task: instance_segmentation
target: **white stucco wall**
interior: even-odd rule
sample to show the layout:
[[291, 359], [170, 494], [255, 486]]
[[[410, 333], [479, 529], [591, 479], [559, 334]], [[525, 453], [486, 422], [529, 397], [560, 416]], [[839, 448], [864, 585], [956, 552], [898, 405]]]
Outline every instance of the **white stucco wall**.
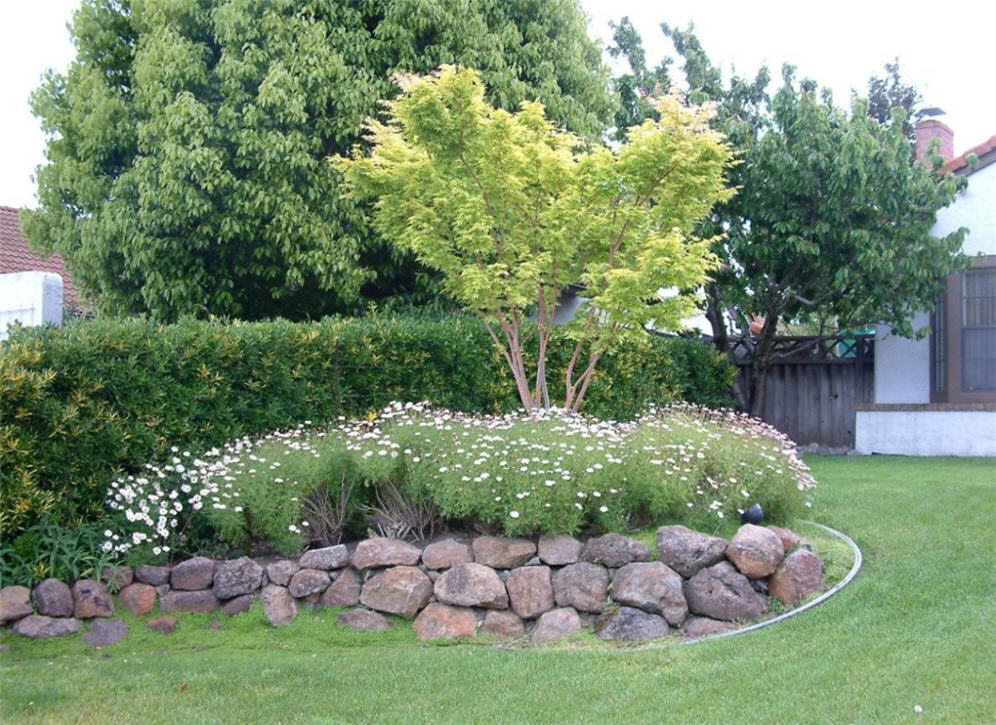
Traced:
[[968, 177], [969, 181], [968, 188], [960, 194], [954, 204], [939, 211], [937, 223], [932, 229], [932, 235], [942, 236], [964, 226], [970, 229], [963, 244], [963, 251], [969, 255], [983, 254], [996, 256], [996, 164], [992, 164], [973, 173]]
[[913, 411], [857, 411], [855, 426], [855, 451], [865, 454], [892, 454], [922, 456], [996, 456], [996, 411], [917, 410]]
[[59, 275], [45, 272], [21, 272], [0, 275], [0, 341], [8, 337], [8, 326], [16, 321], [25, 326], [35, 326], [49, 323], [59, 325], [62, 320], [63, 282]]
[[[919, 340], [905, 338], [892, 334], [888, 325], [877, 325], [875, 340], [874, 403], [928, 403], [930, 399], [930, 343], [928, 337]], [[913, 318], [914, 330], [929, 326], [929, 313], [920, 313]]]

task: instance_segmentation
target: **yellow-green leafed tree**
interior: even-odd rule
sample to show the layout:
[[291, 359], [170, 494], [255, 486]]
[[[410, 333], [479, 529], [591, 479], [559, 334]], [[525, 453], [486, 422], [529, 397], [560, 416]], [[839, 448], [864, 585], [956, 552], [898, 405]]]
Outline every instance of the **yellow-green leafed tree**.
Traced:
[[[539, 102], [524, 103], [516, 114], [494, 108], [485, 99], [485, 88], [474, 70], [445, 66], [432, 76], [401, 79], [403, 95], [387, 104], [387, 120], [368, 122], [371, 151], [333, 159], [353, 195], [374, 200], [372, 222], [378, 233], [402, 249], [413, 251], [422, 264], [442, 272], [448, 292], [470, 311], [480, 316], [512, 371], [524, 408], [550, 407], [546, 376], [546, 352], [553, 335], [564, 334], [575, 342], [563, 383], [563, 407], [577, 411], [601, 357], [626, 334], [638, 334], [651, 319], [657, 328], [676, 329], [694, 303], [686, 293], [661, 299], [660, 289], [689, 290], [703, 283], [717, 262], [709, 252], [710, 239], [698, 239], [691, 232], [714, 205], [733, 194], [724, 186], [723, 175], [732, 158], [722, 136], [708, 128], [710, 109], [685, 106], [674, 96], [657, 99], [658, 119], [632, 128], [620, 148], [583, 147], [579, 138], [552, 125]], [[580, 282], [588, 302], [568, 326], [554, 328], [554, 312], [562, 290]], [[538, 336], [537, 359], [528, 362], [525, 348], [527, 328]], [[525, 324], [534, 312], [537, 325]]]

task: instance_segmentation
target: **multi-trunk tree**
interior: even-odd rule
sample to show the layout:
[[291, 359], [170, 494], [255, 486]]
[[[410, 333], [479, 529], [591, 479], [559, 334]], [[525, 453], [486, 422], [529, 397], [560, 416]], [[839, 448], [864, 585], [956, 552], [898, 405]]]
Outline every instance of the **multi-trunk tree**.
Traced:
[[[580, 407], [601, 357], [626, 335], [642, 335], [642, 327], [652, 320], [659, 329], [676, 329], [693, 303], [687, 294], [666, 296], [649, 305], [665, 287], [687, 291], [703, 283], [716, 261], [709, 252], [710, 241], [692, 233], [716, 202], [731, 197], [722, 180], [731, 155], [721, 136], [708, 127], [709, 109], [686, 107], [670, 96], [656, 103], [656, 118], [631, 128], [625, 143], [615, 150], [596, 145], [582, 150], [577, 137], [554, 126], [539, 103], [524, 103], [516, 114], [495, 108], [486, 101], [484, 86], [475, 71], [450, 66], [431, 76], [405, 79], [407, 91], [389, 106], [389, 120], [369, 122], [370, 155], [358, 148], [352, 157], [334, 160], [357, 197], [373, 199], [373, 228], [428, 267], [441, 273], [447, 292], [482, 319], [513, 374], [522, 404], [528, 410], [551, 405], [545, 357], [554, 335], [568, 335], [575, 344], [563, 380], [563, 407], [574, 412]], [[562, 290], [574, 283], [584, 284], [587, 304], [568, 326], [555, 327], [554, 315]], [[538, 336], [535, 360], [527, 352], [526, 335]]]

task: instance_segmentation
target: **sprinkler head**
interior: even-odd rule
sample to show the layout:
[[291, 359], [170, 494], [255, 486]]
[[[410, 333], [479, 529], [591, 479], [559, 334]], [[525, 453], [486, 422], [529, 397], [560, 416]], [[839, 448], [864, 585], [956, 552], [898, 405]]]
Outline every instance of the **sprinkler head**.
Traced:
[[744, 511], [741, 517], [741, 524], [760, 524], [764, 517], [764, 513], [763, 509], [759, 503], [755, 503]]

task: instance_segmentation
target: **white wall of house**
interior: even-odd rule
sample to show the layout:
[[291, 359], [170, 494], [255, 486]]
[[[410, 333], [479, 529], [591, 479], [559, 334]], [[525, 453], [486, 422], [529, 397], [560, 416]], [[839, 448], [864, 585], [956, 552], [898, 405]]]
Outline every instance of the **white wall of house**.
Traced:
[[963, 243], [963, 251], [969, 255], [983, 254], [988, 255], [996, 255], [996, 164], [992, 164], [971, 174], [967, 189], [961, 193], [955, 203], [938, 212], [938, 220], [931, 233], [937, 236], [942, 236], [963, 227], [967, 227], [969, 231]]
[[25, 326], [36, 326], [50, 323], [58, 326], [62, 322], [63, 280], [59, 275], [45, 272], [20, 272], [0, 275], [0, 341], [7, 338], [9, 325], [18, 322]]
[[996, 411], [925, 410], [907, 411], [876, 410], [857, 412], [855, 426], [855, 451], [865, 454], [892, 454], [922, 456], [996, 456]]

